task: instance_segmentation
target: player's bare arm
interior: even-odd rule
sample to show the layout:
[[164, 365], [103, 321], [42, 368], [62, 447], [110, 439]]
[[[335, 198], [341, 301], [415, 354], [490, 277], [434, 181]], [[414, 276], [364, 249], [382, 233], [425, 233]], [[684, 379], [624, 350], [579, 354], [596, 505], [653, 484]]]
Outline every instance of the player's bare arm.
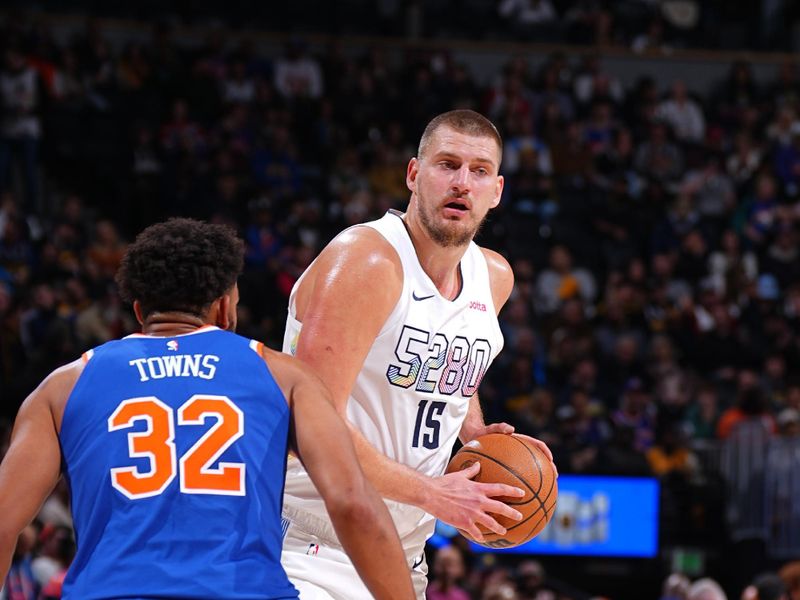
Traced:
[[291, 438], [293, 447], [323, 498], [338, 537], [373, 596], [379, 599], [399, 599], [414, 598], [413, 588], [400, 542], [387, 508], [361, 471], [353, 446], [346, 442], [348, 434], [344, 421], [338, 417], [328, 391], [308, 367], [286, 355], [266, 350], [271, 371], [282, 389], [292, 410]]
[[[311, 366], [330, 389], [337, 411], [344, 417], [351, 389], [373, 343], [393, 310], [403, 287], [402, 266], [396, 252], [380, 234], [368, 228], [354, 228], [343, 233], [323, 251], [301, 283], [296, 296], [296, 317], [303, 324], [297, 345], [296, 356]], [[519, 512], [492, 497], [522, 495], [522, 491], [506, 485], [477, 483], [469, 479], [477, 474], [479, 467], [437, 478], [430, 478], [387, 457], [372, 446], [356, 428], [349, 427], [363, 471], [381, 495], [390, 499], [417, 506], [480, 539], [479, 523], [501, 535], [505, 531], [489, 513], [518, 518]]]
[[[513, 271], [505, 258], [497, 252], [485, 248], [481, 248], [488, 265], [496, 314], [498, 315], [510, 296], [513, 289], [514, 281]], [[491, 433], [501, 433], [510, 434], [515, 432], [514, 427], [507, 423], [493, 423], [486, 426], [478, 395], [477, 393], [471, 398], [468, 412], [458, 437], [463, 444], [479, 436]], [[525, 436], [539, 447], [552, 462], [553, 459], [552, 452], [543, 442], [529, 436]]]
[[58, 430], [65, 403], [82, 369], [82, 363], [77, 361], [55, 371], [49, 376], [30, 394], [21, 407], [16, 418], [9, 449], [0, 467], [0, 570], [0, 581], [5, 580], [18, 535], [34, 518], [60, 477], [61, 455], [58, 437]]

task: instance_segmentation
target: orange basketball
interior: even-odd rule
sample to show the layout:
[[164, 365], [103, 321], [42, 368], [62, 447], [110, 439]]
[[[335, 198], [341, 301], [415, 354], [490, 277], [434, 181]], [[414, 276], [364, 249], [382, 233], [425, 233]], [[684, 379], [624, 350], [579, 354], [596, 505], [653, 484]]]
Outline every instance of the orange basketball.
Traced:
[[[491, 514], [507, 531], [503, 537], [478, 524], [484, 538], [483, 545], [493, 548], [510, 548], [527, 542], [541, 532], [553, 516], [558, 494], [556, 475], [550, 461], [541, 450], [522, 436], [493, 433], [481, 436], [467, 443], [452, 458], [445, 472], [450, 473], [464, 469], [476, 462], [480, 462], [480, 471], [474, 480], [486, 483], [501, 483], [524, 489], [525, 495], [521, 498], [501, 496], [494, 498], [513, 507], [524, 515], [519, 522], [500, 515]], [[467, 532], [461, 531], [462, 535], [471, 539]]]

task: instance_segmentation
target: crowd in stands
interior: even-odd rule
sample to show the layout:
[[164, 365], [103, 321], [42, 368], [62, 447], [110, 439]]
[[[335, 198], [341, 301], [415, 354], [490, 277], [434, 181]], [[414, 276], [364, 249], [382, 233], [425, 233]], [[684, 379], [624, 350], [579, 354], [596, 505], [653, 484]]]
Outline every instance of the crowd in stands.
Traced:
[[[747, 62], [736, 62], [710, 95], [697, 96], [680, 81], [659, 81], [643, 73], [634, 87], [625, 88], [596, 56], [551, 55], [536, 71], [524, 55], [512, 56], [491, 81], [479, 82], [445, 50], [408, 50], [399, 58], [375, 47], [353, 56], [336, 43], [314, 49], [295, 37], [278, 56], [265, 56], [250, 41], [231, 46], [222, 34], [213, 34], [199, 47], [179, 44], [168, 26], [155, 27], [149, 40], [115, 45], [94, 20], [69, 42], [59, 42], [43, 24], [8, 17], [3, 25], [0, 80], [0, 450], [8, 443], [10, 424], [21, 401], [48, 372], [91, 347], [136, 330], [135, 320], [118, 296], [112, 279], [128, 241], [145, 225], [175, 214], [231, 223], [247, 242], [246, 270], [241, 279], [240, 332], [280, 348], [288, 293], [299, 275], [331, 237], [349, 225], [375, 218], [408, 202], [403, 172], [427, 120], [455, 106], [473, 108], [493, 119], [503, 136], [505, 190], [501, 204], [488, 218], [478, 241], [507, 255], [516, 273], [516, 287], [500, 318], [506, 346], [486, 377], [482, 392], [487, 421], [505, 421], [551, 445], [560, 472], [654, 475], [666, 482], [666, 541], [721, 541], [725, 530], [722, 503], [702, 466], [700, 442], [729, 439], [743, 423], [779, 440], [800, 436], [800, 381], [791, 374], [800, 357], [800, 68], [792, 61], [777, 66], [772, 82], [757, 82]], [[52, 512], [21, 538], [16, 576], [6, 587], [7, 600], [31, 600], [62, 574], [72, 550], [62, 534], [69, 524], [64, 491], [54, 495]], [[541, 586], [540, 565], [485, 572], [469, 580], [464, 595], [448, 591], [465, 556], [450, 550], [435, 559], [436, 598], [583, 598]]]
[[[449, 0], [344, 0], [334, 3], [315, 0], [255, 4], [239, 0], [230, 0], [223, 5], [213, 0], [164, 3], [147, 0], [131, 3], [113, 3], [79, 0], [66, 3], [56, 0], [38, 0], [35, 6], [40, 10], [70, 15], [92, 14], [101, 17], [134, 19], [151, 18], [154, 14], [171, 23], [189, 26], [223, 22], [238, 29], [284, 33], [406, 37], [419, 39], [508, 41], [592, 45], [617, 48], [630, 48], [638, 52], [667, 52], [682, 48], [741, 50], [748, 49], [789, 51], [797, 50], [798, 41], [794, 29], [800, 17], [800, 7], [788, 0], [771, 0], [759, 2], [728, 2], [722, 0]], [[24, 0], [7, 0], [7, 6], [29, 11], [31, 5]]]

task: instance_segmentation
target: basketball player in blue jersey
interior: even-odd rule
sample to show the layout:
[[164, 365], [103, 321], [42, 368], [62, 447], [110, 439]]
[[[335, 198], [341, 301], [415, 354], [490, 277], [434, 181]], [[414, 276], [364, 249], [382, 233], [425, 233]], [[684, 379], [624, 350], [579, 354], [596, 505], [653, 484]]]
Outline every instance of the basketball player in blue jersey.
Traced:
[[104, 344], [51, 374], [26, 400], [17, 417], [10, 448], [0, 470], [0, 581], [4, 580], [18, 533], [35, 515], [62, 472], [69, 480], [78, 550], [65, 580], [64, 599], [270, 599], [298, 597], [279, 562], [283, 527], [280, 516], [287, 448], [296, 451], [323, 497], [338, 536], [371, 593], [377, 598], [409, 600], [414, 595], [399, 540], [385, 506], [362, 474], [345, 425], [335, 412], [328, 390], [299, 361], [230, 332], [236, 326], [237, 278], [242, 266], [243, 244], [227, 227], [178, 218], [147, 228], [128, 249], [118, 275], [121, 294], [132, 302], [143, 332]]
[[[290, 296], [284, 350], [306, 361], [329, 387], [339, 413], [347, 419], [363, 470], [388, 504], [398, 530], [418, 597], [423, 599], [426, 585], [425, 540], [433, 533], [434, 516], [482, 540], [479, 525], [499, 534], [505, 533], [493, 514], [520, 520], [520, 512], [495, 498], [524, 495], [517, 487], [471, 481], [481, 468], [478, 463], [459, 473], [443, 475], [456, 439], [467, 442], [485, 433], [512, 433], [514, 428], [505, 423], [485, 425], [477, 393], [480, 381], [504, 342], [496, 316], [512, 291], [514, 277], [507, 261], [497, 253], [477, 246], [472, 240], [488, 211], [499, 203], [504, 184], [499, 172], [502, 142], [494, 125], [474, 111], [458, 110], [438, 116], [429, 123], [421, 139], [417, 156], [408, 163], [406, 181], [411, 194], [406, 213], [391, 211], [380, 220], [349, 228], [332, 241], [299, 279]], [[320, 492], [299, 460], [288, 459], [283, 516], [290, 522], [284, 542], [283, 564], [303, 599], [361, 600], [369, 598], [331, 525]], [[312, 556], [303, 551], [310, 542], [319, 548]], [[545, 445], [536, 441], [552, 459]]]

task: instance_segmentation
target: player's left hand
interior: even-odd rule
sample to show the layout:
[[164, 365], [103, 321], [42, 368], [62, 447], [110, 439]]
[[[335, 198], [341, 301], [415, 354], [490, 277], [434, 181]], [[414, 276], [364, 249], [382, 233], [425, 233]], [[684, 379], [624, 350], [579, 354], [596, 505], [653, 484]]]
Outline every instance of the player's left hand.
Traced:
[[465, 442], [487, 434], [495, 433], [506, 434], [510, 434], [514, 433], [515, 429], [513, 426], [504, 422], [502, 423], [495, 423], [478, 427], [470, 432], [469, 437]]
[[[501, 423], [495, 423], [479, 427], [472, 431], [470, 436], [470, 440], [474, 439], [483, 435], [494, 433], [506, 434], [509, 435], [515, 432], [514, 425], [503, 422]], [[554, 462], [552, 452], [544, 442], [533, 437], [518, 433], [516, 436], [523, 437], [539, 448], [552, 463], [557, 477], [558, 472]]]

